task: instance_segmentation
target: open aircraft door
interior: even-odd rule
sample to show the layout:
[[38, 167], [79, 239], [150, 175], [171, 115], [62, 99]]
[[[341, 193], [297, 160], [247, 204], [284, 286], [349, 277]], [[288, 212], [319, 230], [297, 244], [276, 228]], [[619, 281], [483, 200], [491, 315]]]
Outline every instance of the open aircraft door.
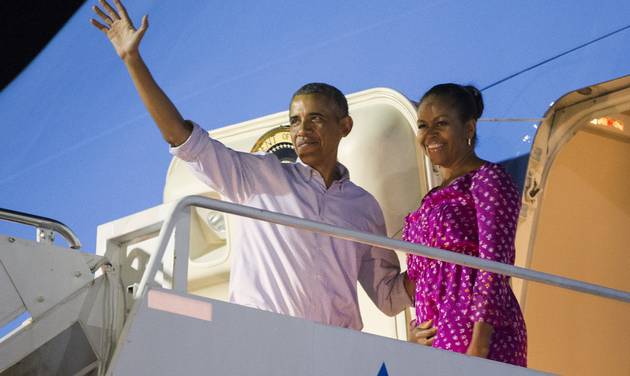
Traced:
[[[342, 140], [339, 149], [339, 161], [349, 168], [351, 180], [375, 196], [384, 211], [388, 236], [400, 238], [404, 216], [417, 208], [422, 196], [436, 183], [438, 176], [433, 170], [430, 163], [416, 147], [415, 139], [416, 125], [416, 105], [395, 90], [378, 88], [349, 95], [348, 100], [354, 127], [350, 135]], [[188, 274], [189, 292], [216, 299], [227, 300], [231, 249], [230, 242], [232, 221], [229, 216], [203, 209], [195, 208], [192, 213], [190, 258]], [[282, 160], [293, 161], [295, 156], [288, 132], [288, 110], [238, 124], [214, 130], [209, 134], [234, 150], [250, 152], [272, 152]], [[361, 288], [359, 298], [365, 331], [395, 338], [406, 339], [409, 312], [403, 313], [394, 318], [387, 317], [376, 308]], [[187, 195], [200, 194], [215, 198], [219, 196], [196, 178], [182, 161], [173, 158], [168, 172], [164, 192], [164, 202], [170, 202]], [[208, 128], [214, 125], [205, 119], [193, 119]], [[404, 255], [399, 254], [401, 264], [405, 265]]]
[[[563, 96], [548, 111], [537, 131], [529, 161], [517, 235], [517, 265], [626, 291], [630, 289], [630, 75], [622, 78], [581, 89]], [[630, 347], [630, 304], [539, 284], [514, 280], [514, 288], [524, 312], [528, 331], [528, 366], [562, 374], [580, 375], [603, 374], [630, 375], [630, 358], [627, 351]]]

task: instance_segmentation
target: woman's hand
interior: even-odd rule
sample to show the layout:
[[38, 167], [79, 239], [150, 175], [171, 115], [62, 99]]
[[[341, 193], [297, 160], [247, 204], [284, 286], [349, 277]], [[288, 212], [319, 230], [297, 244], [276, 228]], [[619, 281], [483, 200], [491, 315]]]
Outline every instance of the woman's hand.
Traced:
[[437, 328], [433, 326], [433, 320], [429, 320], [425, 322], [418, 324], [416, 320], [412, 320], [410, 323], [410, 336], [409, 341], [427, 346], [432, 346], [437, 332]]
[[93, 19], [89, 20], [93, 25], [106, 34], [121, 59], [125, 60], [127, 57], [137, 55], [140, 42], [148, 27], [148, 17], [146, 14], [142, 19], [141, 25], [139, 29], [135, 28], [126, 11], [122, 3], [118, 0], [114, 0], [117, 10], [114, 10], [106, 0], [100, 0], [101, 5], [105, 9], [107, 13], [103, 12], [97, 5], [91, 7], [105, 24]]
[[475, 356], [483, 358], [487, 358], [490, 349], [491, 339], [492, 335], [494, 331], [493, 327], [489, 324], [484, 322], [475, 322], [473, 328], [473, 333], [472, 337], [471, 342], [466, 352], [467, 355]]

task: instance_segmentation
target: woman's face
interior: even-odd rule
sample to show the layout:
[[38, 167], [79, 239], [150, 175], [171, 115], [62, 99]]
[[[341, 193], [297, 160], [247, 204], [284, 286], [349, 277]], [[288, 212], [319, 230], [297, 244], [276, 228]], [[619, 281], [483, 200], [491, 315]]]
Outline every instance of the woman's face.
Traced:
[[474, 121], [462, 122], [458, 113], [451, 101], [434, 96], [429, 96], [422, 101], [418, 109], [418, 117], [417, 124], [418, 128], [417, 137], [417, 141], [420, 147], [425, 150], [433, 164], [448, 168], [454, 164], [465, 159], [471, 153], [471, 146], [468, 145], [468, 140], [474, 136]]

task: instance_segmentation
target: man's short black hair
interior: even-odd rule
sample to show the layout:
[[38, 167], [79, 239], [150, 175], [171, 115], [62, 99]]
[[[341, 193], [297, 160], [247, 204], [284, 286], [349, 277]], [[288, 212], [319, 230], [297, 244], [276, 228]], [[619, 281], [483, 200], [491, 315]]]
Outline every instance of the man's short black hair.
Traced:
[[348, 103], [346, 98], [342, 92], [334, 86], [324, 83], [309, 83], [304, 85], [295, 92], [291, 99], [292, 103], [296, 96], [302, 95], [317, 94], [325, 96], [329, 99], [337, 106], [341, 116], [340, 117], [348, 116], [349, 112], [348, 107]]

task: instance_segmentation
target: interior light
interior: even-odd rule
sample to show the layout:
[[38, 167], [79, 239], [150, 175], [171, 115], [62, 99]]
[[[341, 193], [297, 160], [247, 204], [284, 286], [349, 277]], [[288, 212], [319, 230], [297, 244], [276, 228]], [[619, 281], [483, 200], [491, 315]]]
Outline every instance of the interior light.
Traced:
[[602, 117], [598, 118], [595, 118], [590, 121], [590, 124], [601, 126], [603, 126], [616, 129], [620, 131], [624, 131], [624, 125], [621, 121], [608, 117]]
[[225, 217], [222, 213], [216, 212], [210, 212], [207, 217], [207, 222], [210, 228], [221, 238], [225, 239], [226, 235]]

